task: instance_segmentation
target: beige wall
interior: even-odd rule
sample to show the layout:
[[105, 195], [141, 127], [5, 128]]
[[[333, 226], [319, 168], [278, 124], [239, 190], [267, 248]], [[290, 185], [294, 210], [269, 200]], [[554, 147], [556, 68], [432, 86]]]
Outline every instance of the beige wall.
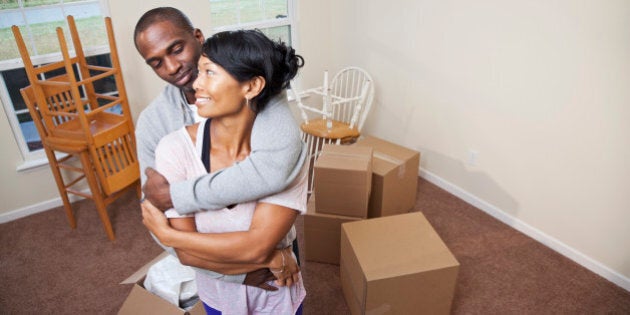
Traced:
[[[630, 126], [626, 121], [630, 115], [630, 2], [574, 0], [548, 1], [398, 1], [395, 6], [389, 1], [344, 1], [329, 12], [331, 23], [331, 65], [357, 64], [371, 72], [376, 82], [376, 101], [364, 131], [423, 151], [422, 168], [494, 207], [509, 217], [599, 263], [627, 280], [630, 275], [630, 250], [626, 243], [630, 238], [630, 199], [627, 192], [630, 185]], [[478, 151], [477, 166], [467, 165], [469, 150]], [[309, 21], [303, 17], [300, 25], [311, 25], [318, 16]], [[301, 38], [303, 44], [319, 37]]]
[[[323, 69], [333, 72], [345, 65], [358, 65], [368, 70], [376, 80], [376, 100], [364, 131], [423, 152], [421, 166], [426, 174], [450, 184], [499, 212], [498, 216], [514, 221], [514, 225], [532, 230], [583, 258], [582, 263], [628, 282], [630, 275], [630, 251], [625, 243], [630, 239], [630, 200], [627, 196], [630, 179], [630, 127], [623, 121], [630, 116], [630, 3], [626, 1], [564, 0], [552, 1], [436, 1], [404, 0], [397, 3], [353, 0], [339, 1], [299, 1], [298, 21], [299, 31], [298, 52], [304, 55], [307, 64], [301, 75], [301, 87], [319, 85]], [[127, 87], [135, 115], [163, 87], [139, 58], [131, 41], [131, 30], [138, 16], [151, 6], [169, 4], [165, 1], [153, 1], [151, 5], [142, 5], [132, 1], [110, 0], [110, 11], [114, 21]], [[6, 137], [1, 140], [4, 162], [0, 172], [4, 180], [0, 213], [52, 198], [56, 193], [47, 169], [24, 173], [14, 172], [21, 158], [12, 138]], [[205, 1], [180, 1], [177, 6], [184, 10], [202, 30], [208, 29]], [[467, 164], [469, 150], [478, 151], [476, 166]], [[8, 123], [2, 120], [0, 131], [10, 136]]]
[[[51, 199], [58, 198], [58, 192], [51, 172], [47, 165], [26, 171], [18, 172], [16, 170], [24, 161], [23, 157], [19, 149], [7, 117], [2, 106], [2, 115], [0, 121], [0, 134], [5, 136], [0, 137], [0, 162], [0, 176], [1, 180], [0, 199], [0, 216], [18, 213], [21, 209], [31, 207], [35, 204], [47, 201]], [[2, 222], [7, 220], [0, 220]]]

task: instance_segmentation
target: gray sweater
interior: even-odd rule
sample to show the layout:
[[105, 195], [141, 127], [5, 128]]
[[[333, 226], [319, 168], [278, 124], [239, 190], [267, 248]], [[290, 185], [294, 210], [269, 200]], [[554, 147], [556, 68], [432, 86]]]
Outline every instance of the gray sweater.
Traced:
[[[171, 184], [170, 190], [174, 208], [181, 214], [211, 209], [220, 209], [232, 204], [255, 200], [282, 191], [297, 176], [306, 158], [306, 148], [300, 137], [300, 132], [289, 108], [285, 92], [271, 99], [266, 108], [257, 115], [252, 131], [250, 156], [228, 168], [187, 181]], [[160, 139], [164, 136], [194, 122], [193, 114], [182, 92], [176, 87], [169, 84], [140, 114], [136, 123], [136, 136], [138, 157], [140, 164], [142, 185], [147, 180], [144, 171], [147, 167], [155, 167], [155, 149]], [[224, 280], [232, 282], [242, 282], [244, 275], [233, 277], [226, 276]], [[168, 252], [175, 253], [172, 249], [166, 248]], [[217, 277], [223, 276], [217, 273]]]

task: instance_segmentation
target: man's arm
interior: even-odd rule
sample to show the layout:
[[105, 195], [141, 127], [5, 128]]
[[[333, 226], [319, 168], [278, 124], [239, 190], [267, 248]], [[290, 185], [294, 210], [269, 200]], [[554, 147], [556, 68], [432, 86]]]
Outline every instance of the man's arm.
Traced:
[[144, 108], [137, 119], [135, 128], [137, 152], [140, 165], [141, 181], [142, 185], [145, 185], [147, 181], [145, 171], [148, 167], [155, 168], [155, 150], [161, 138], [174, 131], [194, 122], [193, 118], [187, 111], [180, 90], [175, 86], [168, 84], [164, 88], [156, 98], [152, 100], [150, 104]]
[[288, 186], [299, 173], [306, 158], [306, 147], [302, 141], [299, 129], [286, 101], [286, 93], [281, 93], [270, 102], [267, 108], [258, 114], [253, 126], [251, 142], [252, 151], [246, 159], [228, 168], [191, 180], [170, 184], [170, 196], [175, 209], [181, 214], [185, 214], [197, 211], [201, 209], [220, 209], [232, 204], [240, 203], [255, 200], [281, 191]]
[[151, 128], [151, 121], [148, 120], [141, 114], [135, 127], [136, 146], [137, 156], [140, 165], [141, 183], [145, 184], [147, 179], [144, 170], [148, 167], [155, 168], [155, 149], [160, 139], [150, 132]]

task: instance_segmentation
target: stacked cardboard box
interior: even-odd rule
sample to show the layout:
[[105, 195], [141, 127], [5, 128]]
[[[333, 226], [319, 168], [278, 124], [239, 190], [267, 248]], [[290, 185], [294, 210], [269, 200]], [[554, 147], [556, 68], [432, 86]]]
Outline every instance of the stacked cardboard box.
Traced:
[[416, 201], [417, 179], [420, 156], [419, 152], [412, 150], [378, 138], [368, 136], [349, 146], [325, 145], [320, 156], [315, 163], [314, 193], [310, 200], [315, 199], [314, 205], [310, 202], [309, 210], [305, 217], [304, 224], [306, 260], [339, 264], [339, 236], [341, 223], [363, 219], [406, 213], [414, 207]]
[[332, 145], [328, 144], [323, 146], [321, 153], [314, 165], [314, 183], [313, 188], [316, 201], [316, 212], [362, 218], [366, 218], [368, 213], [368, 206], [370, 195], [372, 176], [372, 148], [340, 145]]
[[392, 143], [375, 137], [368, 136], [354, 143], [355, 146], [368, 147], [373, 148], [372, 172], [373, 170], [372, 185], [369, 206], [368, 217], [372, 218], [405, 213], [412, 209], [415, 205], [416, 201], [418, 175], [420, 156], [419, 152]]
[[415, 212], [342, 224], [340, 276], [344, 295], [352, 314], [449, 314], [454, 293], [459, 264], [421, 212]]
[[371, 167], [372, 149], [367, 147], [360, 147], [329, 145], [324, 145], [321, 154], [314, 165], [315, 170], [314, 191], [308, 203], [304, 221], [305, 260], [335, 264], [339, 264], [339, 250], [341, 227], [341, 223], [359, 220], [367, 217], [372, 175]]
[[311, 196], [307, 205], [307, 212], [304, 216], [304, 226], [305, 256], [305, 260], [339, 265], [341, 224], [354, 221], [360, 220], [360, 218], [345, 216], [317, 213], [315, 207], [315, 198]]
[[[315, 164], [314, 202], [310, 200], [304, 222], [306, 260], [339, 264], [343, 292], [352, 314], [378, 313], [407, 314], [449, 314], [459, 268], [459, 264], [422, 214], [418, 212], [407, 213], [415, 207], [420, 153], [384, 140], [368, 136], [349, 146], [335, 146], [325, 147], [322, 154]], [[371, 162], [369, 166], [365, 164], [365, 160], [355, 157], [361, 154], [361, 149], [371, 149]], [[368, 170], [372, 180], [366, 180], [364, 176]], [[369, 198], [366, 211], [365, 196]]]

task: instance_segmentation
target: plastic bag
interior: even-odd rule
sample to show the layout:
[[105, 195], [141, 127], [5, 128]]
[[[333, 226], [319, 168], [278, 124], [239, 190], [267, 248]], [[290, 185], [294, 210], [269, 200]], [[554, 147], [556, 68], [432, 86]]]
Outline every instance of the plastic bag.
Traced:
[[169, 255], [149, 268], [144, 283], [144, 287], [149, 291], [161, 297], [171, 303], [180, 307], [184, 308], [193, 306], [198, 299], [197, 289], [195, 279], [195, 271], [190, 267], [182, 265], [176, 257]]

